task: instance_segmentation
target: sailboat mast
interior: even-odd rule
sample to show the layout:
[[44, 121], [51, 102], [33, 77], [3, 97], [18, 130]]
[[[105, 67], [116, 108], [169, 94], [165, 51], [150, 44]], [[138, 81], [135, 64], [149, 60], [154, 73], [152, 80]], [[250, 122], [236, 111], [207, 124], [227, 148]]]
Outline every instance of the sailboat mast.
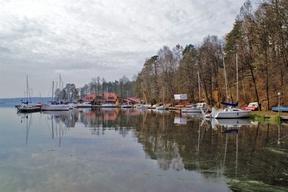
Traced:
[[198, 78], [198, 91], [199, 103], [201, 99], [201, 91], [200, 78], [200, 74], [198, 70], [197, 74]]
[[52, 82], [52, 101], [54, 101], [54, 79]]
[[61, 89], [63, 89], [63, 84], [61, 74], [59, 74], [59, 89], [63, 90]]
[[163, 87], [163, 91], [162, 100], [163, 105], [164, 105], [165, 95], [165, 87]]
[[236, 86], [237, 92], [235, 93], [237, 93], [236, 97], [237, 99], [237, 103], [239, 100], [239, 81], [238, 66], [238, 55], [236, 50]]
[[26, 90], [27, 104], [29, 100], [29, 90], [28, 79], [28, 75], [26, 75]]
[[223, 51], [223, 61], [224, 73], [225, 83], [226, 97], [227, 101], [228, 99], [228, 91], [227, 76], [225, 62], [225, 54]]

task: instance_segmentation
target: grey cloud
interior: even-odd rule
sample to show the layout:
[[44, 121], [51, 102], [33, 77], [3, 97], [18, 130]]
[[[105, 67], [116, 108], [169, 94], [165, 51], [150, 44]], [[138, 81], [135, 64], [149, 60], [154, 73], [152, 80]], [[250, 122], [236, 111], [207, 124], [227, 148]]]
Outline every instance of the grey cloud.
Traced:
[[[30, 74], [34, 79], [34, 89], [44, 92], [47, 88], [43, 88], [43, 84], [47, 85], [61, 72], [66, 80], [81, 85], [95, 76], [103, 76], [107, 79], [113, 80], [124, 75], [131, 77], [139, 72], [146, 58], [156, 53], [163, 45], [174, 46], [179, 43], [183, 45], [192, 43], [197, 45], [207, 34], [213, 34], [223, 36], [231, 27], [239, 9], [244, 0], [239, 1], [229, 0], [218, 1], [214, 0], [145, 0], [141, 1], [127, 0], [118, 1], [110, 0], [56, 0], [42, 1], [26, 0], [20, 1], [16, 0], [0, 1], [0, 84], [2, 89], [0, 97], [11, 96], [17, 96], [17, 90], [12, 93], [9, 87], [23, 81], [25, 74]], [[8, 86], [4, 84], [8, 79], [12, 84]]]

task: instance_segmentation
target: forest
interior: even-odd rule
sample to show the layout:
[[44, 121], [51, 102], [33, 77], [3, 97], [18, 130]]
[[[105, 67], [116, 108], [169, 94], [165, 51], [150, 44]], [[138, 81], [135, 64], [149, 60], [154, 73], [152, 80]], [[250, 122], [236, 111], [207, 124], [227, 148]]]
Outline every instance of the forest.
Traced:
[[201, 44], [196, 46], [191, 44], [185, 46], [177, 45], [172, 48], [164, 45], [157, 53], [146, 60], [142, 69], [133, 85], [134, 89], [134, 93], [148, 103], [165, 102], [173, 102], [173, 95], [177, 93], [183, 93], [187, 94], [190, 102], [204, 101], [211, 105], [219, 106], [221, 101], [231, 101], [238, 102], [242, 105], [255, 101], [259, 103], [263, 110], [268, 110], [278, 103], [278, 96], [281, 100], [281, 104], [288, 104], [287, 94], [288, 88], [288, 74], [288, 31], [288, 0], [264, 0], [252, 6], [251, 2], [247, 0], [241, 8], [239, 13], [236, 18], [232, 29], [222, 38], [212, 35], [205, 37]]
[[101, 94], [105, 92], [113, 92], [117, 94], [120, 98], [124, 98], [134, 96], [135, 94], [134, 88], [135, 86], [135, 81], [129, 79], [128, 77], [124, 76], [119, 79], [120, 80], [110, 81], [106, 81], [105, 79], [98, 76], [98, 77], [92, 79], [90, 83], [86, 84], [81, 88], [79, 92], [80, 96], [82, 96], [93, 93]]

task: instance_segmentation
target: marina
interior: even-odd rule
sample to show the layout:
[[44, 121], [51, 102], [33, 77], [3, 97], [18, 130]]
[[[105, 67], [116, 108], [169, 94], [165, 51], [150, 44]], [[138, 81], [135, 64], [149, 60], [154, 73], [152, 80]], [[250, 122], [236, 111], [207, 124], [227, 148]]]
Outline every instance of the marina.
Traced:
[[215, 1], [203, 0], [143, 0], [139, 1], [123, 0], [119, 1], [111, 0], [42, 0], [2, 0], [0, 6], [0, 192], [176, 192], [288, 192], [288, 13], [288, 0], [242, 0], [238, 1], [226, 0]]

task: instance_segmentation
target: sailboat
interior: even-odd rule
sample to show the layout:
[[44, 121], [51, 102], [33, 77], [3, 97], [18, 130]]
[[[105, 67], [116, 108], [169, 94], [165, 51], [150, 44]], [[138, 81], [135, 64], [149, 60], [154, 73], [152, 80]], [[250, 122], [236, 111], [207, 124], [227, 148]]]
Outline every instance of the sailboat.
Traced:
[[233, 119], [244, 118], [248, 118], [250, 115], [250, 111], [244, 110], [234, 107], [233, 107], [230, 106], [223, 109], [217, 110], [214, 108], [212, 108], [212, 112], [211, 114], [213, 118], [218, 119]]
[[[180, 111], [183, 113], [198, 113], [200, 114], [207, 111], [208, 109], [208, 108], [207, 104], [203, 102], [201, 102], [187, 106]], [[201, 89], [200, 80], [200, 76], [199, 72], [197, 73], [198, 79], [198, 83], [199, 101], [201, 97]]]
[[130, 103], [130, 101], [128, 99], [128, 89], [126, 92], [126, 98], [127, 98], [125, 102], [123, 102], [123, 98], [122, 97], [122, 101], [120, 107], [120, 108], [125, 109], [129, 108], [133, 108], [134, 107], [132, 103]]
[[70, 110], [70, 106], [66, 104], [60, 104], [52, 102], [51, 104], [47, 104], [42, 106], [42, 111], [66, 111]]
[[39, 112], [41, 109], [41, 105], [33, 105], [29, 104], [29, 96], [30, 98], [29, 89], [28, 76], [26, 76], [26, 101], [22, 101], [22, 104], [14, 106], [17, 108], [18, 112], [22, 113], [26, 113]]
[[52, 100], [50, 104], [46, 104], [42, 106], [41, 110], [44, 111], [68, 111], [71, 107], [69, 105], [65, 104], [60, 104], [54, 101], [54, 80], [52, 83]]
[[166, 110], [165, 103], [164, 105], [165, 95], [165, 88], [163, 88], [162, 97], [162, 104], [158, 106], [157, 105], [155, 109], [158, 111], [162, 111]]
[[[236, 103], [222, 102], [222, 104], [226, 106], [226, 108], [218, 110], [217, 110], [214, 108], [212, 108], [212, 112], [211, 115], [213, 118], [220, 119], [233, 119], [244, 118], [248, 118], [250, 115], [250, 110], [243, 110], [239, 108], [237, 108], [238, 104], [238, 102]], [[239, 100], [238, 81], [239, 83], [238, 76], [238, 56], [236, 51], [236, 70], [237, 88], [237, 101]], [[225, 63], [224, 58], [223, 56], [224, 75], [225, 79], [226, 97], [228, 96], [227, 80]]]

